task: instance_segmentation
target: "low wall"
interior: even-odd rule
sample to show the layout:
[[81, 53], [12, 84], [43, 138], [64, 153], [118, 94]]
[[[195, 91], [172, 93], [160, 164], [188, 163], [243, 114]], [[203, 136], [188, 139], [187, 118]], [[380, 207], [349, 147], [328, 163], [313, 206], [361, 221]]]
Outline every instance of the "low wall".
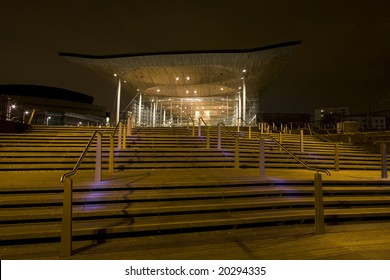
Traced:
[[29, 129], [29, 126], [26, 124], [18, 122], [7, 121], [5, 120], [0, 120], [0, 133], [20, 133], [24, 132]]

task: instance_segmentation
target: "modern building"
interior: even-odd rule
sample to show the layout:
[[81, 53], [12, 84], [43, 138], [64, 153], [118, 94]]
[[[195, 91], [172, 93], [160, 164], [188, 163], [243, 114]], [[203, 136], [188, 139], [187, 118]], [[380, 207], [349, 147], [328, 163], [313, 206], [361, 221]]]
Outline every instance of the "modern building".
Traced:
[[0, 118], [4, 120], [23, 123], [28, 123], [31, 119], [31, 124], [48, 125], [101, 125], [105, 123], [106, 112], [104, 108], [93, 104], [93, 97], [80, 93], [68, 90], [52, 87], [36, 85], [0, 85]]
[[[100, 74], [107, 79], [116, 79], [118, 84], [116, 114], [116, 123], [129, 111], [133, 111], [135, 126], [171, 126], [182, 125], [190, 120], [197, 121], [200, 117], [209, 125], [215, 125], [220, 122], [235, 126], [252, 120], [259, 112], [259, 101], [267, 87], [279, 72], [296, 49], [300, 44], [299, 40], [275, 45], [244, 50], [179, 51], [175, 52], [112, 55], [94, 55], [67, 53], [59, 53], [60, 56]], [[121, 104], [121, 93], [122, 87], [126, 87], [133, 96], [133, 100], [125, 109], [125, 104]]]

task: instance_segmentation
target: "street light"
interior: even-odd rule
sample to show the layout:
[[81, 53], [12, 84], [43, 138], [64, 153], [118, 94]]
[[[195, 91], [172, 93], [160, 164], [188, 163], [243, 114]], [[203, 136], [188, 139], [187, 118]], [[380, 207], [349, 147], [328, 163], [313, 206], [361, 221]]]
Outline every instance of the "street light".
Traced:
[[25, 123], [25, 118], [29, 113], [29, 111], [25, 111], [23, 115], [23, 123]]
[[49, 121], [51, 118], [49, 115], [46, 120], [46, 125], [48, 126], [49, 125]]

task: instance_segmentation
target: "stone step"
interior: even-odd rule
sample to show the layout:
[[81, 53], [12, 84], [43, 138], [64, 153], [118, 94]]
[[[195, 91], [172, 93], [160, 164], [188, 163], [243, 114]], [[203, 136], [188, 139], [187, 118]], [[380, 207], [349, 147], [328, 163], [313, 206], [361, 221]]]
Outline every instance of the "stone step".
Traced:
[[[300, 222], [314, 219], [314, 209], [275, 209], [277, 210], [237, 211], [214, 213], [188, 214], [169, 216], [164, 215], [147, 217], [128, 217], [121, 219], [85, 220], [81, 220], [73, 222], [73, 235], [75, 240], [82, 237], [97, 238], [95, 237], [106, 238], [111, 234], [124, 234], [141, 233], [150, 234], [154, 232], [173, 230], [177, 232], [181, 230], [190, 230], [195, 231], [201, 229], [207, 228], [208, 230], [247, 225], [251, 226], [256, 225], [293, 221]], [[0, 242], [7, 242], [19, 240], [46, 239], [59, 239], [61, 230], [61, 222], [40, 222], [42, 223], [26, 224], [0, 225]], [[325, 219], [350, 219], [378, 217], [387, 218], [390, 216], [390, 207], [384, 207], [366, 208], [362, 207], [358, 209], [325, 209]]]

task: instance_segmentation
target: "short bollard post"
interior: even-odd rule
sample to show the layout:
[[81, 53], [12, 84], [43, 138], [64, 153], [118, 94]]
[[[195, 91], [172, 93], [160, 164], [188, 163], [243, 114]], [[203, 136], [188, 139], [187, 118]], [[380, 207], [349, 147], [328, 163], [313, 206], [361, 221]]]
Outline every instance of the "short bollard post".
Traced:
[[126, 126], [124, 125], [123, 124], [123, 128], [122, 141], [122, 146], [125, 150], [127, 143], [126, 143], [127, 141]]
[[264, 123], [260, 123], [260, 135], [262, 135], [264, 130]]
[[207, 126], [207, 132], [206, 145], [206, 149], [209, 149], [210, 147], [210, 128], [211, 127]]
[[387, 177], [387, 148], [386, 143], [382, 143], [381, 146], [381, 178], [386, 179]]
[[198, 131], [198, 136], [201, 136], [201, 120], [199, 117]]
[[[279, 132], [279, 143], [282, 144], [282, 132]], [[279, 147], [279, 151], [282, 151], [282, 147], [280, 145]]]
[[265, 156], [264, 145], [264, 141], [263, 137], [260, 137], [259, 146], [260, 153], [259, 158], [259, 176], [261, 177], [265, 177]]
[[221, 124], [219, 124], [218, 127], [218, 133], [217, 148], [220, 149], [221, 149]]
[[250, 140], [251, 138], [251, 126], [249, 126], [248, 137]]
[[73, 184], [72, 179], [65, 179], [64, 191], [63, 208], [61, 234], [60, 253], [60, 257], [68, 257], [72, 255], [72, 190]]
[[109, 161], [109, 172], [111, 175], [114, 171], [114, 139], [112, 135], [110, 135], [110, 144]]
[[128, 113], [127, 124], [127, 136], [131, 136], [132, 132], [132, 125], [133, 127], [132, 118], [133, 120], [132, 116], [132, 113], [130, 112]]
[[193, 121], [192, 130], [192, 136], [195, 136], [195, 125]]
[[95, 172], [95, 180], [96, 182], [100, 182], [101, 181], [102, 169], [101, 167], [102, 163], [102, 136], [99, 132], [97, 135], [96, 153]]
[[118, 128], [118, 138], [117, 145], [118, 149], [119, 149], [123, 148], [121, 147], [122, 141], [122, 124], [120, 121]]
[[239, 139], [237, 135], [235, 138], [235, 168], [239, 168]]
[[335, 145], [335, 171], [339, 171], [339, 145], [337, 142]]
[[300, 130], [300, 152], [303, 153], [304, 151], [304, 137], [303, 130]]
[[322, 175], [318, 172], [314, 174], [314, 184], [315, 204], [315, 229], [316, 227], [315, 233], [318, 234], [323, 234], [325, 233], [324, 212], [323, 201], [322, 180]]

